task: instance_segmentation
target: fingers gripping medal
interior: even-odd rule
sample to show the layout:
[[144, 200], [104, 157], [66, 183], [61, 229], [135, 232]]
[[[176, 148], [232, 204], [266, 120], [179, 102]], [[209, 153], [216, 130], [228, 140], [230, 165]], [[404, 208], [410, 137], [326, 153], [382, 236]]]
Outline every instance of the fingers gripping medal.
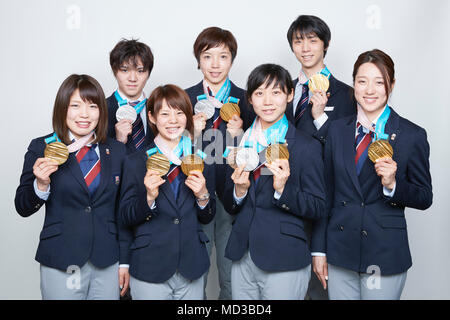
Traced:
[[379, 159], [386, 158], [392, 158], [393, 156], [393, 149], [389, 142], [386, 140], [379, 140], [372, 143], [371, 144], [368, 149], [368, 155], [371, 161], [374, 163]]
[[320, 73], [318, 74], [314, 74], [309, 80], [308, 86], [310, 91], [313, 92], [317, 90], [322, 90], [326, 92], [328, 90], [329, 86], [329, 79], [324, 75]]
[[273, 162], [278, 159], [284, 159], [288, 160], [289, 158], [289, 152], [287, 147], [286, 144], [271, 144], [270, 146], [266, 148], [265, 155], [267, 163], [271, 164]]
[[236, 163], [236, 158], [237, 152], [242, 148], [236, 147], [227, 147], [224, 153], [223, 157], [226, 158], [226, 161], [228, 165], [234, 169], [235, 169], [238, 167]]
[[[168, 173], [168, 172], [170, 168], [170, 163], [167, 157], [162, 154], [155, 151], [155, 153], [148, 157], [146, 163], [147, 170], [152, 170], [158, 172], [159, 176], [163, 176]], [[147, 154], [152, 153], [153, 148], [147, 152]]]
[[51, 137], [45, 139], [46, 144], [47, 144], [45, 149], [44, 152], [44, 157], [55, 161], [59, 166], [67, 161], [69, 155], [69, 151], [66, 145], [60, 141], [60, 140], [57, 136], [55, 132]]
[[223, 105], [220, 109], [220, 117], [226, 122], [227, 122], [235, 115], [241, 116], [240, 115], [240, 109], [238, 105], [238, 104], [230, 102], [224, 104]]
[[257, 168], [257, 167], [259, 163], [259, 156], [255, 148], [251, 147], [244, 147], [246, 148], [242, 148], [237, 152], [235, 161], [237, 166], [240, 167], [245, 164], [244, 171], [252, 171]]
[[207, 119], [209, 119], [213, 117], [215, 112], [215, 108], [214, 104], [210, 101], [206, 99], [202, 99], [197, 102], [194, 107], [194, 113], [197, 114], [202, 112], [206, 115]]

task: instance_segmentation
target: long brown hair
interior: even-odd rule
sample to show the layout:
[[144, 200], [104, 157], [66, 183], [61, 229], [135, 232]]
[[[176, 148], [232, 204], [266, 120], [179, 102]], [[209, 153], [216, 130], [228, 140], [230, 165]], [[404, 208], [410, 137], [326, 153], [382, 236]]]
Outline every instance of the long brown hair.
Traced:
[[[190, 99], [186, 92], [178, 86], [171, 84], [166, 85], [157, 87], [153, 91], [147, 102], [146, 108], [147, 114], [150, 112], [152, 116], [156, 119], [161, 108], [163, 104], [164, 99], [169, 107], [178, 109], [182, 111], [186, 116], [187, 120], [186, 125], [186, 130], [191, 134], [192, 138], [194, 133], [193, 113], [192, 109], [193, 109]], [[157, 126], [150, 122], [150, 126], [155, 135], [158, 134]]]
[[80, 96], [85, 102], [94, 103], [99, 107], [99, 120], [95, 129], [96, 137], [93, 143], [100, 142], [105, 142], [107, 137], [107, 131], [108, 119], [107, 106], [104, 93], [99, 83], [92, 77], [88, 75], [83, 75], [73, 74], [64, 80], [58, 91], [54, 104], [52, 124], [53, 124], [53, 129], [61, 140], [66, 144], [70, 144], [67, 122], [67, 113], [70, 102], [70, 98], [78, 88]]
[[391, 91], [392, 85], [395, 81], [395, 72], [394, 63], [390, 56], [378, 49], [373, 49], [373, 50], [365, 52], [359, 55], [357, 60], [354, 65], [353, 74], [353, 83], [355, 83], [355, 78], [359, 68], [362, 64], [367, 63], [372, 63], [378, 68], [381, 73], [383, 77], [385, 90], [388, 98]]

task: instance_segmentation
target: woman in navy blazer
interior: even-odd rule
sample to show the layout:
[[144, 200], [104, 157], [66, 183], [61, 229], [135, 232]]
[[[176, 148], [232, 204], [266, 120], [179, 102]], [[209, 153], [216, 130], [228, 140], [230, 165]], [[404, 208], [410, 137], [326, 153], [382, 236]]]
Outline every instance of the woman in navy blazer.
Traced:
[[[232, 270], [232, 299], [304, 299], [310, 277], [311, 256], [304, 228], [304, 218], [319, 219], [325, 212], [325, 197], [322, 155], [320, 142], [295, 128], [293, 124], [289, 123], [284, 113], [288, 103], [293, 97], [292, 81], [287, 70], [278, 65], [266, 64], [258, 67], [250, 74], [247, 86], [248, 97], [257, 117], [244, 136], [243, 141], [250, 141], [260, 154], [260, 163], [267, 167], [243, 172], [243, 166], [236, 168], [233, 172], [229, 166], [223, 202], [227, 211], [236, 216], [226, 250], [226, 257], [233, 261]], [[289, 153], [289, 160], [279, 159], [268, 165], [263, 158], [267, 145], [281, 143], [285, 140]], [[264, 135], [265, 139], [252, 140], [252, 132], [260, 136]]]
[[[205, 164], [203, 172], [194, 171], [187, 177], [180, 169], [179, 162], [181, 155], [188, 155], [182, 150], [187, 148], [192, 153], [191, 139], [182, 134], [187, 131], [192, 137], [193, 129], [192, 107], [187, 94], [175, 85], [165, 85], [155, 89], [147, 103], [147, 112], [151, 123], [151, 127], [156, 136], [154, 142], [147, 146], [144, 151], [139, 151], [127, 157], [124, 168], [124, 178], [121, 194], [120, 214], [123, 222], [133, 230], [134, 240], [131, 246], [131, 260], [130, 267], [131, 281], [130, 286], [133, 299], [155, 299], [159, 300], [184, 299], [203, 299], [203, 276], [209, 268], [209, 259], [205, 244], [209, 241], [201, 228], [201, 224], [209, 223], [215, 215], [215, 206], [213, 178], [214, 171], [211, 165]], [[146, 170], [147, 155], [156, 152], [164, 154], [172, 163], [169, 171], [164, 180], [155, 170]]]
[[[325, 288], [327, 277], [330, 299], [399, 299], [406, 280], [406, 273], [412, 264], [406, 227], [405, 208], [409, 207], [421, 210], [427, 209], [432, 204], [432, 189], [429, 168], [429, 147], [425, 130], [397, 114], [387, 103], [395, 82], [394, 71], [394, 63], [388, 55], [379, 50], [373, 50], [361, 54], [356, 61], [353, 73], [355, 98], [358, 104], [358, 114], [337, 120], [331, 124], [325, 148], [325, 174], [326, 178], [328, 217], [317, 222], [313, 229], [312, 250], [327, 255], [313, 258], [314, 270]], [[393, 158], [387, 157], [379, 160], [374, 164], [368, 157], [368, 147], [374, 140], [373, 136], [388, 140], [393, 149]]]
[[[131, 236], [126, 229], [121, 226], [117, 217], [119, 187], [121, 178], [122, 166], [126, 151], [122, 144], [107, 137], [107, 108], [103, 90], [96, 80], [88, 75], [74, 75], [68, 77], [61, 86], [56, 97], [53, 114], [53, 128], [56, 133], [32, 140], [25, 155], [23, 170], [16, 193], [15, 202], [17, 212], [24, 217], [32, 215], [45, 205], [45, 219], [35, 260], [41, 263], [41, 290], [43, 299], [119, 299], [119, 284], [124, 295], [128, 285], [128, 266], [119, 269], [119, 264], [127, 264], [129, 247]], [[57, 140], [56, 135], [64, 144], [69, 145], [70, 153], [66, 162], [58, 166], [54, 161], [44, 157], [44, 149], [51, 140]]]

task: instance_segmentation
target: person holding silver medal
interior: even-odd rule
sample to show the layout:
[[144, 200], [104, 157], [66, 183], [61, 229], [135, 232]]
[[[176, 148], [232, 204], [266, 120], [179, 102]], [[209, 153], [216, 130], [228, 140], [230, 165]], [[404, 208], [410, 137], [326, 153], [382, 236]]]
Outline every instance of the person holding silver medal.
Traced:
[[147, 121], [147, 115], [145, 110], [146, 100], [143, 90], [150, 76], [154, 62], [154, 58], [150, 48], [145, 44], [133, 39], [130, 40], [124, 39], [118, 42], [110, 54], [110, 64], [118, 85], [118, 89], [107, 99], [108, 109], [108, 136], [109, 136], [125, 144], [129, 153], [141, 150], [144, 146], [152, 141], [154, 137]]
[[[244, 130], [248, 128], [254, 117], [246, 104], [245, 91], [234, 84], [229, 78], [229, 73], [237, 53], [237, 44], [236, 40], [231, 32], [217, 27], [210, 27], [203, 30], [198, 36], [193, 47], [198, 66], [203, 75], [203, 80], [196, 85], [186, 89], [194, 109], [194, 123], [196, 144], [204, 147], [205, 152], [210, 153], [215, 161], [216, 174], [215, 179], [216, 191], [219, 199], [223, 193], [224, 179], [224, 166], [222, 154], [226, 146], [236, 146]], [[224, 256], [225, 248], [231, 229], [232, 218], [225, 211], [221, 202], [217, 200], [217, 210], [214, 222], [203, 227], [210, 240], [207, 246], [210, 255], [213, 245], [216, 249], [216, 259], [219, 277], [220, 292], [219, 299], [231, 300], [231, 261]]]
[[206, 244], [208, 240], [200, 225], [210, 223], [215, 213], [214, 167], [204, 160], [206, 156], [201, 150], [193, 151], [192, 139], [194, 127], [192, 113], [192, 107], [188, 95], [180, 88], [174, 85], [166, 85], [155, 88], [147, 103], [147, 112], [155, 137], [154, 141], [146, 145], [144, 149], [127, 156], [124, 167], [124, 178], [120, 201], [120, 211], [121, 219], [125, 225], [133, 229], [134, 240], [131, 246], [130, 283], [132, 298], [139, 300], [146, 299], [169, 300], [188, 299], [204, 299], [204, 276], [210, 265]]
[[224, 154], [230, 166], [227, 170], [224, 203], [226, 210], [236, 218], [226, 248], [226, 257], [233, 261], [231, 274], [233, 299], [304, 299], [311, 274], [311, 256], [304, 228], [304, 219], [319, 219], [325, 215], [325, 193], [321, 147], [320, 142], [295, 128], [288, 120], [285, 114], [286, 107], [293, 97], [293, 85], [288, 71], [279, 65], [265, 64], [259, 66], [251, 72], [247, 84], [248, 100], [257, 116], [245, 134], [238, 148], [227, 148]]
[[45, 205], [45, 218], [35, 259], [40, 263], [41, 291], [43, 299], [119, 299], [119, 295], [124, 295], [128, 287], [129, 276], [127, 267], [131, 234], [120, 222], [117, 216], [119, 190], [122, 174], [122, 165], [127, 151], [124, 145], [107, 136], [107, 107], [102, 88], [95, 79], [87, 75], [74, 75], [68, 77], [62, 84], [57, 93], [53, 113], [53, 125], [54, 133], [32, 140], [25, 155], [25, 159], [19, 186], [16, 191], [15, 204], [17, 212], [24, 217], [29, 217]]
[[328, 285], [329, 299], [353, 299], [357, 300], [392, 299], [400, 299], [406, 280], [407, 270], [413, 265], [409, 248], [405, 212], [406, 206], [425, 211], [432, 203], [432, 188], [429, 167], [429, 146], [425, 130], [397, 114], [387, 102], [396, 82], [393, 60], [385, 52], [375, 49], [360, 54], [353, 68], [354, 94], [358, 109], [356, 115], [342, 118], [331, 123], [325, 146], [325, 172], [327, 191], [327, 217], [316, 222], [313, 227], [312, 250], [323, 255], [313, 257], [313, 268], [325, 289]]

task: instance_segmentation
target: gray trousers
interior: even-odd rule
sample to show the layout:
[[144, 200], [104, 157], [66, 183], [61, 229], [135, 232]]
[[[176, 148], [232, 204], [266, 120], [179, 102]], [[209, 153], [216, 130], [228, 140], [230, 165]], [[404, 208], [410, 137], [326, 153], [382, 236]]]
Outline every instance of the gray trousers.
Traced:
[[118, 262], [106, 268], [98, 268], [88, 262], [80, 268], [76, 266], [70, 266], [66, 272], [45, 266], [40, 264], [41, 288], [42, 300], [118, 300], [120, 295], [118, 270], [119, 270]]
[[399, 274], [383, 276], [381, 275], [365, 273], [360, 273], [347, 269], [328, 264], [328, 291], [330, 300], [399, 300], [406, 282], [407, 272]]
[[[211, 255], [212, 247], [214, 244], [216, 248], [216, 262], [218, 271], [220, 291], [219, 296], [219, 300], [232, 300], [231, 289], [231, 269], [232, 261], [225, 257], [225, 250], [229, 237], [231, 233], [233, 217], [226, 212], [221, 202], [217, 198], [216, 203], [216, 211], [215, 218], [208, 225], [202, 225], [202, 228], [209, 238], [210, 242], [206, 244], [208, 254]], [[205, 288], [207, 283], [208, 272], [205, 275]]]
[[242, 259], [232, 264], [231, 276], [232, 282], [232, 294], [233, 300], [304, 300], [311, 274], [311, 265], [299, 270], [279, 272], [267, 272], [260, 269], [255, 265], [251, 259], [249, 251], [247, 252]]
[[162, 283], [151, 283], [139, 280], [131, 276], [130, 281], [131, 295], [134, 300], [202, 300], [204, 295], [204, 278], [202, 275], [199, 279], [193, 280], [188, 280], [180, 274], [177, 271], [170, 279]]

